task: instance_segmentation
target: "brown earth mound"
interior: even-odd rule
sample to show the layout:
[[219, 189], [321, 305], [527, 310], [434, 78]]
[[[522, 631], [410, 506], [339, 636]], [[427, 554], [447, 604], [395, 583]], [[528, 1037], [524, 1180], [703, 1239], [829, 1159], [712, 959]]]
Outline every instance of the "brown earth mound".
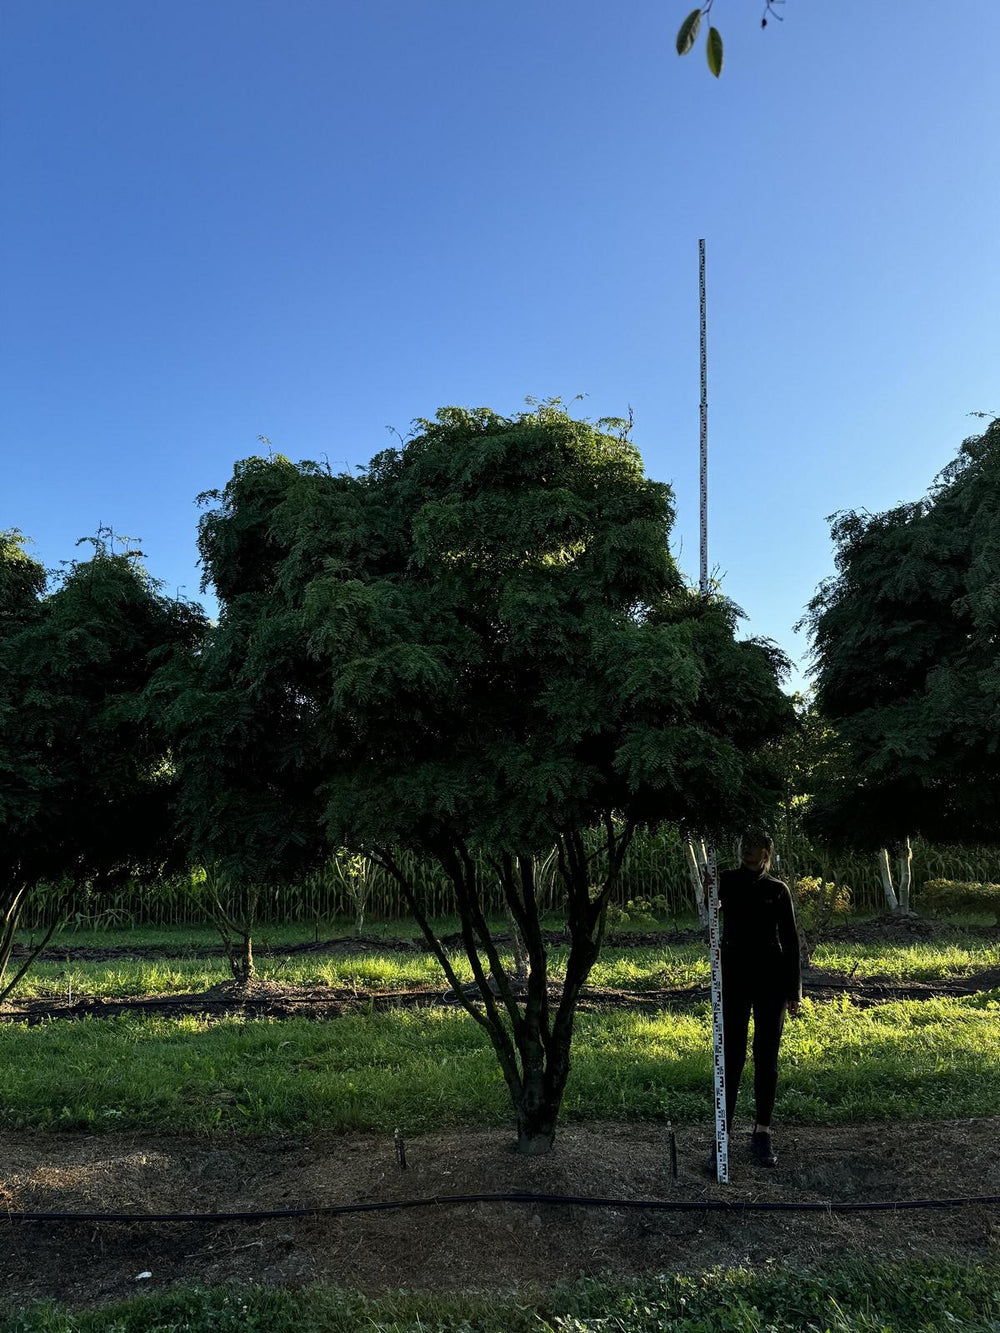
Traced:
[[[236, 1211], [471, 1193], [523, 1191], [624, 1198], [817, 1201], [926, 1198], [1000, 1194], [1000, 1166], [995, 1149], [1000, 1120], [787, 1128], [775, 1136], [781, 1159], [777, 1171], [762, 1171], [749, 1164], [743, 1134], [735, 1141], [731, 1185], [719, 1187], [702, 1168], [709, 1142], [708, 1125], [678, 1130], [679, 1177], [671, 1179], [667, 1128], [653, 1125], [609, 1124], [566, 1126], [549, 1156], [526, 1159], [510, 1151], [510, 1132], [478, 1129], [408, 1139], [406, 1172], [398, 1170], [391, 1136], [361, 1135], [208, 1139], [191, 1136], [0, 1134], [0, 1208], [12, 1211]], [[843, 1255], [996, 1257], [1000, 1213], [993, 1207], [878, 1213], [673, 1213], [503, 1203], [441, 1206], [396, 1212], [238, 1224], [47, 1224], [0, 1222], [0, 1291], [11, 1302], [49, 1297], [73, 1303], [101, 1303], [177, 1283], [255, 1282], [292, 1285], [321, 1280], [373, 1292], [395, 1288], [455, 1290], [500, 1288], [593, 1275], [624, 1275], [768, 1261], [812, 1263]]]

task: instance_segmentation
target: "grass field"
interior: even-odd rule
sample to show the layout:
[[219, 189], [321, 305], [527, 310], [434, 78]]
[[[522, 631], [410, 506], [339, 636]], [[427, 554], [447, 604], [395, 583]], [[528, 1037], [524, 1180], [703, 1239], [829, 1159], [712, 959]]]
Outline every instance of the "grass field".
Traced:
[[356, 1333], [364, 1328], [374, 1333], [946, 1333], [995, 1333], [1000, 1324], [1000, 1269], [972, 1264], [850, 1264], [814, 1272], [781, 1268], [716, 1270], [694, 1276], [673, 1275], [618, 1286], [590, 1280], [554, 1290], [493, 1297], [471, 1293], [461, 1298], [402, 1294], [376, 1300], [322, 1286], [299, 1290], [222, 1288], [151, 1295], [95, 1311], [74, 1313], [49, 1306], [0, 1314], [0, 1333]]
[[[158, 931], [128, 936], [131, 947], [163, 947], [171, 952], [149, 959], [114, 959], [109, 961], [41, 960], [19, 985], [15, 996], [25, 999], [67, 995], [107, 997], [201, 991], [230, 977], [224, 957], [185, 957], [192, 949], [213, 945], [216, 941]], [[968, 976], [1000, 965], [1000, 946], [991, 940], [955, 933], [911, 944], [825, 944], [816, 949], [814, 967], [860, 980], [877, 975], [895, 982], [951, 980]], [[441, 986], [447, 986], [437, 960], [429, 953], [372, 950], [363, 954], [336, 951], [281, 955], [280, 946], [300, 941], [289, 939], [269, 942], [274, 953], [259, 952], [257, 963], [259, 979], [293, 985], [361, 989], [408, 989]], [[590, 986], [635, 991], [655, 990], [709, 983], [709, 971], [705, 948], [698, 944], [629, 947], [607, 944], [590, 976]], [[471, 982], [472, 971], [462, 950], [448, 951], [458, 976]], [[554, 947], [550, 953], [553, 980], [562, 978], [568, 950]], [[83, 942], [78, 935], [63, 940], [65, 948], [81, 947]], [[108, 947], [106, 933], [96, 945], [87, 940], [88, 947]], [[119, 948], [124, 942], [120, 933], [113, 941]]]
[[[17, 997], [28, 998], [71, 994], [103, 997], [200, 991], [227, 979], [230, 975], [224, 958], [166, 957], [134, 960], [38, 962], [17, 988]], [[437, 959], [429, 953], [370, 952], [363, 955], [331, 952], [257, 958], [258, 979], [300, 986], [326, 986], [349, 989], [405, 989], [435, 987], [443, 991], [448, 985]], [[663, 948], [607, 948], [591, 974], [590, 985], [630, 990], [650, 990], [708, 982], [708, 964], [699, 946], [675, 946]], [[450, 960], [462, 981], [472, 981], [472, 970], [463, 951], [449, 950]], [[562, 979], [568, 950], [554, 947], [550, 952], [552, 980]], [[511, 955], [504, 955], [508, 966], [513, 966]]]
[[[60, 1132], [205, 1135], [222, 1150], [230, 1136], [345, 1131], [387, 1134], [400, 1125], [407, 1134], [510, 1124], [509, 1098], [483, 1031], [458, 1007], [359, 1012], [331, 1020], [142, 1015], [0, 1024], [0, 1129]], [[0, 1304], [0, 1333], [292, 1333], [345, 1333], [362, 1328], [391, 1333], [757, 1333], [1000, 1333], [1000, 1269], [973, 1263], [957, 1248], [956, 1262], [862, 1263], [844, 1260], [808, 1273], [775, 1266], [720, 1269], [638, 1281], [586, 1282], [549, 1290], [440, 1297], [399, 1293], [370, 1299], [329, 1286], [154, 1290], [119, 1306], [72, 1311], [45, 1304], [19, 1310]], [[801, 1017], [786, 1027], [775, 1119], [782, 1126], [992, 1117], [1000, 1100], [1000, 990], [975, 995], [889, 1002], [863, 1008], [846, 998], [805, 1003]], [[707, 1003], [688, 1003], [645, 1012], [620, 1008], [580, 1014], [563, 1122], [706, 1123], [711, 1113], [710, 1021]], [[159, 956], [92, 961], [54, 958], [35, 967], [17, 997], [115, 997], [200, 991], [229, 978], [224, 958], [192, 956], [219, 943], [213, 930], [68, 931], [52, 947], [161, 949]], [[314, 941], [317, 931], [301, 926], [264, 929], [257, 940], [259, 978], [286, 984], [362, 991], [446, 987], [436, 960], [427, 952], [393, 950], [391, 941], [416, 937], [411, 923], [366, 928], [367, 948], [287, 953], [290, 946]], [[996, 940], [953, 928], [914, 942], [822, 945], [813, 957], [816, 968], [860, 981], [877, 975], [895, 982], [948, 982], [999, 966]], [[705, 946], [616, 943], [606, 947], [590, 978], [593, 987], [641, 992], [708, 983]], [[561, 976], [566, 950], [550, 951], [554, 980]], [[750, 1078], [745, 1080], [739, 1114], [751, 1116]], [[459, 975], [472, 979], [463, 953], [451, 950]]]
[[[130, 1129], [264, 1132], [308, 1128], [380, 1130], [505, 1123], [509, 1117], [506, 1093], [493, 1053], [481, 1029], [462, 1011], [418, 1010], [346, 1017], [323, 1023], [297, 1019], [123, 1017], [0, 1027], [0, 1125], [11, 1128]], [[993, 1115], [1000, 1098], [1000, 1004], [995, 994], [964, 998], [901, 1002], [862, 1009], [847, 1003], [805, 1004], [801, 1018], [787, 1025], [777, 1116], [783, 1123]], [[580, 1015], [564, 1112], [569, 1119], [692, 1120], [706, 1115], [711, 1079], [708, 1006], [648, 1015], [623, 1011]]]

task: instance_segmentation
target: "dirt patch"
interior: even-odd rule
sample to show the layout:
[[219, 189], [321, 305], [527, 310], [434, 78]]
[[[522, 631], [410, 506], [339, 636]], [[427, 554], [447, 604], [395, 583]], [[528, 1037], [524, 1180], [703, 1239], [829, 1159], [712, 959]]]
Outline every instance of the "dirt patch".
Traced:
[[[200, 992], [144, 995], [107, 999], [83, 997], [71, 1000], [54, 997], [8, 1001], [0, 1006], [0, 1022], [40, 1023], [48, 1020], [112, 1017], [126, 1013], [219, 1016], [238, 1013], [251, 1018], [305, 1018], [327, 1020], [359, 1013], [384, 1012], [395, 1009], [458, 1005], [442, 978], [440, 985], [410, 989], [382, 990], [325, 986], [301, 986], [261, 980], [246, 988], [227, 981]], [[803, 977], [804, 995], [820, 1002], [848, 995], [857, 1006], [866, 1008], [892, 1001], [964, 996], [1000, 988], [1000, 967], [949, 980], [905, 983], [877, 975], [856, 981], [839, 974], [808, 968]], [[707, 985], [690, 986], [636, 991], [595, 987], [585, 987], [578, 1008], [581, 1013], [618, 1009], [654, 1012], [670, 1007], [705, 1003], [710, 996]], [[550, 987], [550, 1000], [558, 1004], [560, 987]]]
[[901, 982], [895, 979], [873, 975], [860, 980], [845, 978], [843, 974], [809, 968], [803, 972], [803, 990], [806, 995], [818, 1000], [830, 999], [847, 993], [861, 1008], [896, 1000], [914, 1000], [971, 995], [1000, 988], [1000, 968], [991, 968], [946, 980]]
[[876, 918], [839, 924], [824, 932], [822, 940], [864, 944], [909, 943], [916, 939], [929, 939], [944, 933], [959, 933], [982, 938], [996, 938], [1000, 932], [996, 926], [971, 926], [955, 927], [944, 922], [912, 915], [901, 915], [886, 914]]
[[[210, 1140], [193, 1136], [0, 1135], [0, 1206], [12, 1211], [230, 1211], [470, 1193], [524, 1191], [622, 1198], [809, 1200], [902, 1199], [1000, 1193], [1000, 1165], [995, 1150], [1000, 1119], [919, 1124], [792, 1128], [776, 1136], [781, 1158], [778, 1171], [764, 1172], [749, 1164], [742, 1135], [734, 1148], [731, 1186], [719, 1187], [702, 1168], [710, 1138], [707, 1124], [678, 1131], [679, 1177], [672, 1181], [665, 1126], [609, 1124], [564, 1127], [548, 1157], [526, 1159], [510, 1151], [510, 1132], [479, 1129], [407, 1140], [408, 1170], [398, 1171], [391, 1136], [354, 1135]], [[321, 1280], [374, 1292], [391, 1289], [469, 1290], [575, 1278], [698, 1269], [717, 1264], [821, 1261], [843, 1255], [996, 1257], [998, 1210], [979, 1205], [946, 1212], [759, 1214], [672, 1213], [507, 1204], [446, 1205], [398, 1212], [240, 1224], [6, 1224], [0, 1221], [0, 1291], [10, 1302], [47, 1298], [90, 1305], [177, 1283], [255, 1282], [289, 1285]]]

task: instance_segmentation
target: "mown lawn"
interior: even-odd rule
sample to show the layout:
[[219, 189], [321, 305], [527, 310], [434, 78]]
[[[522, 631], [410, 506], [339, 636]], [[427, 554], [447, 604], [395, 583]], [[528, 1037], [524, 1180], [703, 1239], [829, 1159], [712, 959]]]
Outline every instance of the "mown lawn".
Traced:
[[151, 1294], [118, 1305], [74, 1313], [50, 1305], [0, 1313], [0, 1333], [355, 1333], [362, 1328], [377, 1333], [944, 1333], [995, 1333], [1000, 1325], [1000, 1268], [958, 1263], [875, 1264], [855, 1262], [809, 1271], [784, 1268], [714, 1270], [695, 1276], [671, 1275], [619, 1285], [587, 1280], [557, 1289], [496, 1296], [471, 1293], [458, 1296], [396, 1294], [375, 1299], [325, 1287], [298, 1289], [222, 1288]]
[[[460, 1010], [418, 1010], [340, 1018], [335, 1021], [171, 1018], [128, 1015], [121, 1018], [0, 1027], [0, 1127], [270, 1132], [320, 1128], [387, 1131], [400, 1124], [413, 1131], [509, 1121], [506, 1090], [483, 1030]], [[845, 1003], [806, 1004], [801, 1019], [789, 1024], [783, 1048], [777, 1117], [787, 1123], [993, 1115], [1000, 1100], [1000, 1003], [995, 995], [887, 1004], [863, 1010]], [[693, 1120], [707, 1116], [711, 1083], [708, 1006], [649, 1015], [623, 1011], [580, 1015], [565, 1108], [566, 1119]]]

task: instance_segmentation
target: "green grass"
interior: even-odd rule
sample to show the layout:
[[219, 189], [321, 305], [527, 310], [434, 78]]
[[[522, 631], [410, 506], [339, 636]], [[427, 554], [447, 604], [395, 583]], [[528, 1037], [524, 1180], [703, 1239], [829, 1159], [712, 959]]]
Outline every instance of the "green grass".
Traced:
[[[218, 947], [220, 942], [217, 930], [211, 924], [167, 926], [120, 926], [95, 924], [55, 932], [50, 948], [108, 947], [121, 946], [137, 948], [166, 946], [181, 955], [192, 948]], [[323, 918], [317, 923], [303, 921], [286, 924], [261, 924], [253, 934], [259, 949], [336, 938], [350, 939], [354, 934], [354, 922], [350, 917]], [[412, 919], [385, 920], [366, 918], [363, 934], [366, 938], [416, 940], [421, 933]], [[611, 931], [623, 934], [691, 929], [698, 926], [696, 917], [643, 919], [608, 926]], [[440, 935], [457, 934], [461, 928], [460, 919], [456, 916], [436, 919], [433, 925]], [[566, 916], [552, 913], [543, 915], [542, 925], [545, 930], [566, 929]], [[26, 945], [39, 940], [43, 932], [36, 929], [17, 931], [16, 942]], [[508, 920], [498, 918], [490, 922], [491, 929], [500, 934], [509, 933], [510, 927]]]
[[858, 980], [878, 974], [896, 981], [933, 981], [964, 977], [1000, 965], [1000, 946], [988, 939], [954, 937], [905, 945], [828, 943], [818, 946], [813, 959], [814, 965], [818, 968], [840, 973], [853, 973]]
[[[112, 960], [108, 962], [38, 963], [17, 987], [16, 998], [65, 997], [70, 986], [74, 996], [114, 997], [197, 992], [231, 978], [227, 963], [222, 959], [190, 959]], [[437, 960], [432, 955], [382, 954], [340, 956], [316, 954], [258, 958], [257, 969], [258, 979], [296, 985], [367, 989], [404, 989], [437, 985], [442, 991], [448, 986]], [[454, 953], [453, 960], [463, 979], [472, 980], [471, 968], [464, 957]]]
[[[190, 958], [178, 957], [97, 962], [39, 961], [17, 987], [17, 998], [65, 996], [70, 988], [76, 996], [110, 997], [178, 993], [203, 990], [230, 977], [224, 958]], [[297, 985], [366, 989], [446, 988], [447, 983], [437, 960], [430, 954], [386, 951], [361, 954], [315, 953], [285, 956], [258, 956], [257, 967], [259, 979]], [[591, 985], [631, 990], [648, 990], [708, 982], [708, 963], [705, 951], [697, 946], [679, 946], [659, 949], [639, 948], [632, 950], [607, 947], [591, 974]], [[472, 981], [471, 966], [462, 951], [450, 950], [448, 955], [462, 981]], [[550, 949], [551, 973], [555, 981], [563, 977], [568, 949]], [[512, 957], [503, 954], [508, 966], [512, 966]]]
[[[482, 1030], [461, 1010], [422, 1010], [347, 1017], [333, 1022], [129, 1016], [112, 1019], [0, 1026], [0, 1127], [278, 1132], [307, 1129], [388, 1131], [398, 1124], [415, 1131], [463, 1125], [506, 1124], [510, 1113], [499, 1068]], [[816, 1122], [993, 1115], [1000, 1098], [1000, 1004], [995, 996], [896, 1003], [863, 1010], [845, 1003], [805, 1004], [802, 1018], [787, 1027], [776, 1117], [782, 1122]], [[575, 1039], [573, 1069], [565, 1101], [565, 1119], [695, 1120], [708, 1115], [711, 1078], [708, 1009], [705, 1005], [650, 1015], [624, 1011], [580, 1016]]]
[[[65, 996], [70, 986], [73, 994], [100, 997], [172, 993], [204, 990], [229, 976], [224, 958], [186, 958], [176, 940], [177, 956], [103, 962], [39, 961], [18, 987], [19, 998]], [[818, 968], [862, 980], [877, 974], [898, 982], [958, 979], [1000, 964], [1000, 946], [988, 940], [956, 935], [939, 940], [904, 944], [821, 944], [813, 961]], [[259, 978], [296, 985], [359, 989], [406, 989], [447, 985], [437, 962], [431, 954], [375, 950], [364, 954], [329, 952], [286, 955], [258, 953]], [[647, 947], [606, 946], [590, 977], [591, 986], [640, 991], [708, 983], [708, 958], [702, 945]], [[472, 980], [470, 965], [461, 950], [450, 950], [451, 960], [463, 981]], [[553, 979], [562, 978], [567, 952], [565, 948], [551, 948], [550, 955]]]
[[233, 1287], [151, 1294], [103, 1309], [75, 1313], [47, 1305], [0, 1315], [0, 1333], [354, 1333], [361, 1328], [377, 1333], [943, 1333], [995, 1333], [1000, 1324], [1000, 1269], [991, 1265], [911, 1261], [901, 1264], [845, 1263], [813, 1271], [774, 1268], [713, 1270], [695, 1276], [673, 1275], [615, 1284], [590, 1279], [550, 1290], [496, 1295], [395, 1294], [374, 1299], [320, 1285], [298, 1290]]

